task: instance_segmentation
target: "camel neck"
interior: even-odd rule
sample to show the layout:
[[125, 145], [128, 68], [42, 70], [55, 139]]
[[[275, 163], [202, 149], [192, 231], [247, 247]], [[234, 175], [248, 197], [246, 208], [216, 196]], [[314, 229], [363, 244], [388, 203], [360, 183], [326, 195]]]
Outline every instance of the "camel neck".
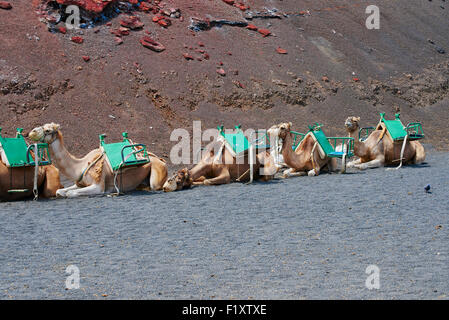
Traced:
[[365, 151], [365, 147], [364, 143], [359, 140], [359, 133], [358, 135], [359, 130], [355, 130], [351, 132], [349, 132], [349, 137], [353, 138], [354, 140], [354, 151], [355, 155], [359, 156], [359, 157], [364, 155]]
[[292, 134], [289, 132], [286, 136], [283, 142], [282, 149], [282, 153], [284, 160], [284, 161], [288, 166], [293, 168], [297, 168], [301, 167], [301, 156], [294, 152], [293, 147], [293, 143]]
[[52, 159], [56, 166], [61, 172], [65, 176], [73, 181], [77, 181], [79, 178], [83, 169], [83, 164], [81, 160], [75, 157], [69, 153], [64, 144], [60, 133], [58, 133], [58, 138], [49, 145], [50, 152]]

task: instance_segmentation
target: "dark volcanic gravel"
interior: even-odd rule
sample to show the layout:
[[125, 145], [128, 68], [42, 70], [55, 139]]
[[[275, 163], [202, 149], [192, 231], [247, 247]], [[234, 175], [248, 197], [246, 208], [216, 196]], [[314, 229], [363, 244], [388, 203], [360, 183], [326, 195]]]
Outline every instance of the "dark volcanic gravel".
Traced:
[[[375, 169], [369, 171], [295, 178], [251, 185], [236, 184], [214, 187], [201, 187], [174, 193], [149, 193], [138, 192], [119, 197], [99, 197], [31, 202], [0, 203], [0, 298], [104, 299], [128, 298], [157, 299], [252, 299], [380, 299], [449, 299], [449, 246], [448, 153], [429, 154], [427, 164], [419, 167], [406, 167], [398, 171]], [[80, 289], [65, 290], [66, 267], [72, 263], [80, 269]], [[380, 267], [380, 290], [368, 290], [365, 286], [367, 266], [372, 264]], [[431, 193], [425, 193], [424, 186], [431, 184]]]

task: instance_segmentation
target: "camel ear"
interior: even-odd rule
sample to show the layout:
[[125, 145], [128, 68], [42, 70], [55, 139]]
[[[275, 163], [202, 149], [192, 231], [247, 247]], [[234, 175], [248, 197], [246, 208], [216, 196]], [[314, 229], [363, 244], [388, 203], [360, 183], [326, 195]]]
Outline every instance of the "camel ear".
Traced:
[[356, 122], [360, 122], [361, 117], [360, 119], [360, 117], [356, 117], [355, 120]]
[[292, 122], [289, 122], [288, 125], [288, 129], [290, 130], [292, 126]]
[[55, 131], [59, 131], [60, 127], [60, 125], [55, 123], [52, 123], [53, 130]]

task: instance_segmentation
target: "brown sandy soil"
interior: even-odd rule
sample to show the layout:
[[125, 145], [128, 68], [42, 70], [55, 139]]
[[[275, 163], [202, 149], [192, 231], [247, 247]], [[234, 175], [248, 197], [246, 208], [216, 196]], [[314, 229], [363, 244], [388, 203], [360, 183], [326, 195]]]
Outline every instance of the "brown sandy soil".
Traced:
[[[90, 29], [53, 33], [41, 22], [29, 0], [14, 0], [12, 10], [0, 10], [0, 124], [5, 135], [12, 135], [17, 126], [27, 130], [47, 122], [60, 123], [70, 150], [78, 156], [97, 146], [99, 133], [108, 133], [110, 141], [119, 139], [122, 131], [128, 131], [133, 140], [148, 144], [151, 150], [167, 158], [173, 142], [169, 142], [171, 130], [181, 127], [191, 129], [193, 120], [201, 120], [204, 129], [223, 124], [228, 127], [241, 123], [243, 127], [266, 128], [281, 121], [291, 121], [297, 131], [305, 131], [308, 124], [322, 122], [328, 135], [344, 135], [343, 122], [350, 115], [361, 116], [363, 125], [374, 125], [378, 120], [379, 112], [385, 112], [391, 118], [399, 105], [403, 122], [422, 121], [428, 142], [440, 149], [448, 150], [449, 94], [449, 5], [442, 0], [426, 1], [419, 0], [373, 1], [350, 0], [328, 1], [321, 0], [305, 1], [244, 1], [253, 12], [276, 8], [280, 18], [244, 20], [248, 14], [219, 0], [165, 1], [167, 7], [180, 8], [183, 19], [171, 19], [172, 25], [165, 29], [152, 21], [153, 13], [135, 12], [145, 25], [142, 30], [132, 30], [121, 45], [116, 45], [110, 29], [119, 27], [120, 16], [112, 19], [112, 26], [102, 24]], [[191, 17], [247, 22], [272, 32], [268, 37], [242, 27], [224, 25], [205, 31], [190, 31]], [[381, 13], [381, 30], [367, 30], [365, 8], [371, 4], [379, 5]], [[147, 32], [166, 47], [165, 51], [157, 53], [142, 46], [139, 41]], [[85, 41], [79, 45], [69, 40], [74, 35], [82, 36]], [[187, 53], [195, 59], [187, 61], [182, 55]], [[225, 70], [225, 77], [217, 73], [218, 68]], [[285, 49], [287, 54], [277, 53], [277, 48]], [[438, 53], [437, 48], [443, 48], [447, 53]], [[86, 63], [81, 56], [90, 56]], [[310, 14], [298, 14], [309, 9]]]

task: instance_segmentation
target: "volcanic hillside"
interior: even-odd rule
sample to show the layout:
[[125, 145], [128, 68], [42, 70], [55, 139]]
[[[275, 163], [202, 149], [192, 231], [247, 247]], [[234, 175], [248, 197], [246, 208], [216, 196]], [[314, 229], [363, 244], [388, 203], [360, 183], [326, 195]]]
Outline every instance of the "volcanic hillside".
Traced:
[[[128, 131], [131, 139], [150, 145], [151, 150], [167, 158], [173, 142], [168, 139], [174, 128], [192, 129], [192, 120], [201, 120], [203, 129], [224, 125], [228, 128], [240, 123], [245, 128], [267, 128], [282, 121], [291, 121], [295, 130], [305, 132], [309, 124], [321, 122], [327, 135], [345, 135], [344, 120], [349, 116], [360, 116], [362, 125], [375, 125], [379, 118], [379, 112], [385, 112], [390, 119], [399, 107], [403, 122], [422, 121], [427, 141], [440, 149], [449, 149], [449, 3], [444, 0], [337, 0], [333, 1], [317, 0], [188, 0], [139, 1], [91, 0], [9, 0], [11, 8], [0, 0], [0, 124], [5, 135], [13, 135], [16, 127], [30, 128], [49, 122], [60, 123], [68, 149], [80, 156], [98, 145], [99, 133], [107, 133], [109, 142], [119, 139], [122, 131]], [[80, 29], [71, 30], [63, 23], [70, 15], [64, 12], [69, 4], [78, 4], [81, 9]], [[365, 25], [367, 6], [373, 4], [380, 8], [380, 30], [368, 30]]]

